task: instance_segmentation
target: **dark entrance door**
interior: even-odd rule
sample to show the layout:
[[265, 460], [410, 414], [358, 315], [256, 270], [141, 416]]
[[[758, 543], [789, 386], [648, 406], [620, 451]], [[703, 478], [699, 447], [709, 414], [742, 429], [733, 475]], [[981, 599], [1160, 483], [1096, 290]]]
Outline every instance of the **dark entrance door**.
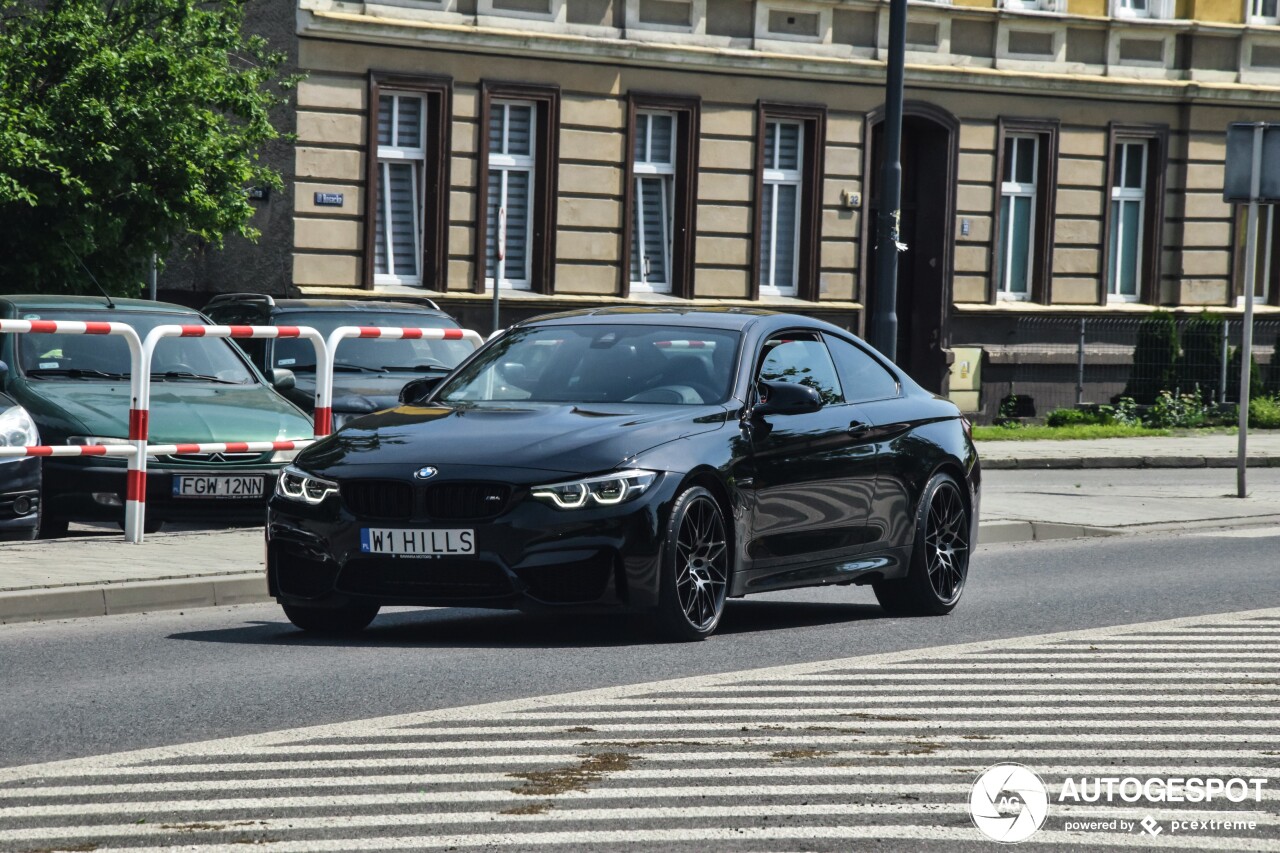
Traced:
[[[903, 173], [900, 242], [908, 247], [898, 255], [897, 315], [898, 319], [897, 363], [922, 386], [936, 393], [942, 392], [947, 370], [945, 348], [950, 344], [948, 327], [952, 266], [952, 240], [951, 225], [954, 221], [954, 161], [955, 128], [944, 120], [912, 112], [909, 106], [903, 121], [901, 161]], [[876, 229], [880, 200], [880, 175], [883, 158], [883, 125], [877, 117], [873, 130], [870, 163], [870, 192], [866, 238], [865, 289], [868, 311], [874, 310], [872, 291], [876, 268]]]

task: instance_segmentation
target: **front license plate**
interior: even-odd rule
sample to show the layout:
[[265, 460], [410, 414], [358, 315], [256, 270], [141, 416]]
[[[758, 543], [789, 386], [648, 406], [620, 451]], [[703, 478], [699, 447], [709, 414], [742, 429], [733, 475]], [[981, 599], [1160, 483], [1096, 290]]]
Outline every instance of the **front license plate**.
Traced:
[[175, 498], [196, 498], [247, 499], [262, 498], [264, 494], [264, 478], [260, 476], [227, 476], [175, 475], [172, 480], [172, 493]]
[[365, 553], [404, 556], [467, 556], [475, 554], [475, 542], [474, 531], [470, 529], [413, 529], [361, 528], [361, 551]]

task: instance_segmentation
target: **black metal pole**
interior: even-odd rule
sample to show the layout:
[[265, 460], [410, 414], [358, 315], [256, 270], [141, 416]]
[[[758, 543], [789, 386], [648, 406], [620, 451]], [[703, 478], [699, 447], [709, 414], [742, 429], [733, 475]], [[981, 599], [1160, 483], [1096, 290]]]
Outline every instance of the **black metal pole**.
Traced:
[[881, 184], [877, 228], [876, 255], [876, 275], [869, 328], [870, 343], [891, 360], [896, 361], [898, 319], [896, 313], [898, 254], [901, 196], [901, 143], [904, 77], [905, 34], [907, 18], [907, 0], [890, 0], [890, 14], [886, 87]]

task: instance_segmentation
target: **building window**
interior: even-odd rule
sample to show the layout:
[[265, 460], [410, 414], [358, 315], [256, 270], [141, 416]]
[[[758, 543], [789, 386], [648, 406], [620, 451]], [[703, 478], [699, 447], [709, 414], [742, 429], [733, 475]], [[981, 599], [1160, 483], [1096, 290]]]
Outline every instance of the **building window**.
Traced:
[[760, 292], [775, 295], [795, 295], [798, 276], [798, 247], [800, 236], [800, 221], [799, 210], [803, 188], [803, 147], [804, 125], [796, 121], [771, 121], [766, 124], [764, 143], [763, 191], [760, 202], [761, 233], [760, 250]]
[[757, 146], [758, 164], [755, 269], [753, 295], [792, 296], [813, 300], [817, 298], [818, 259], [821, 216], [818, 188], [823, 168], [823, 152], [825, 145], [825, 111], [820, 108], [760, 105]]
[[378, 123], [378, 148], [377, 213], [375, 219], [375, 251], [374, 260], [375, 284], [421, 284], [422, 182], [425, 154], [425, 99], [419, 95], [386, 93], [379, 96]]
[[[1276, 214], [1276, 205], [1264, 205], [1259, 207], [1257, 240], [1255, 244], [1257, 256], [1254, 285], [1255, 304], [1277, 305], [1280, 301], [1280, 214]], [[1247, 205], [1236, 205], [1236, 233], [1235, 292], [1238, 304], [1243, 305], [1245, 290], [1247, 236]]]
[[632, 217], [631, 250], [631, 287], [633, 291], [670, 292], [674, 206], [676, 116], [670, 112], [637, 112], [634, 130], [633, 195], [635, 208]]
[[533, 103], [517, 101], [496, 101], [491, 105], [488, 128], [487, 247], [488, 288], [496, 277], [504, 288], [530, 289], [530, 251], [533, 191], [536, 174], [534, 124], [536, 107]]
[[493, 287], [496, 279], [501, 287], [546, 293], [551, 291], [554, 250], [557, 139], [559, 93], [553, 88], [515, 84], [483, 84], [480, 122], [484, 130], [481, 142], [478, 186], [484, 189], [484, 204], [479, 210], [476, 239], [476, 279], [473, 288], [479, 293]]
[[1032, 135], [1007, 135], [1004, 145], [1004, 158], [1001, 191], [999, 262], [999, 298], [1017, 300], [1030, 300], [1037, 198], [1037, 177], [1039, 166], [1039, 137]]
[[627, 164], [628, 180], [625, 187], [624, 256], [629, 259], [620, 285], [625, 296], [629, 291], [666, 293], [685, 298], [692, 296], [696, 174], [698, 153], [697, 139], [700, 108], [698, 99], [632, 93], [629, 98], [630, 143]]
[[374, 285], [420, 285], [443, 288], [447, 267], [447, 211], [448, 155], [444, 141], [448, 136], [450, 82], [444, 78], [391, 78], [372, 76], [370, 101], [376, 108], [376, 120], [370, 121], [370, 149], [374, 153], [369, 162], [365, 254], [365, 282]]
[[1144, 141], [1119, 141], [1113, 146], [1114, 174], [1111, 192], [1109, 251], [1107, 274], [1108, 298], [1117, 301], [1139, 301], [1142, 272], [1145, 219], [1147, 196], [1148, 143]]
[[1049, 303], [1051, 278], [1057, 171], [1058, 123], [1052, 120], [1001, 118], [998, 125], [996, 166], [1000, 177], [1000, 198], [994, 219], [991, 269], [993, 286], [988, 299]]
[[1269, 25], [1274, 25], [1280, 22], [1280, 2], [1276, 0], [1248, 0], [1250, 12], [1249, 14], [1250, 22]]

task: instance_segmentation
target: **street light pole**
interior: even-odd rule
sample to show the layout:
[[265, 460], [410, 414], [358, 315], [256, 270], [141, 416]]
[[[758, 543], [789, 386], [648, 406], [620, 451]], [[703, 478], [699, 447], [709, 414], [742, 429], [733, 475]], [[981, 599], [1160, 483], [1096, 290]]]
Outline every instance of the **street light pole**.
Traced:
[[907, 0], [890, 0], [890, 12], [885, 107], [882, 147], [882, 168], [876, 244], [876, 272], [868, 337], [872, 345], [892, 361], [897, 361], [898, 320], [896, 311], [901, 192], [901, 149]]

